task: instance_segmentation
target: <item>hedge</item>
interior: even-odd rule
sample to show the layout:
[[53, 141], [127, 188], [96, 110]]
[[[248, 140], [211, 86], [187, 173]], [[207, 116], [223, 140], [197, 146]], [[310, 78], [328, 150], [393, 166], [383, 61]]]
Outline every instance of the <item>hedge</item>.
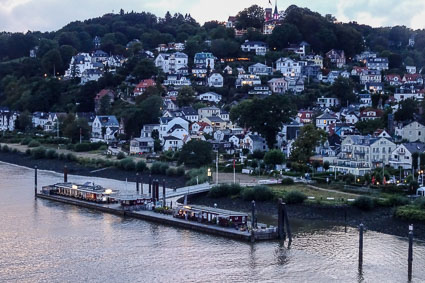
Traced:
[[31, 140], [31, 141], [28, 145], [28, 147], [32, 148], [37, 147], [38, 147], [40, 146], [40, 142], [39, 142], [35, 140]]
[[290, 191], [284, 195], [284, 200], [286, 204], [300, 204], [304, 202], [307, 198], [307, 197], [304, 193], [297, 191]]
[[255, 200], [256, 201], [266, 201], [270, 200], [274, 198], [274, 194], [270, 188], [266, 186], [258, 185], [260, 186], [250, 187], [244, 188], [241, 193], [242, 198], [247, 201]]
[[36, 148], [31, 150], [31, 154], [34, 159], [41, 159], [45, 158], [46, 154], [46, 149], [45, 149], [42, 147], [38, 147]]
[[373, 199], [369, 197], [365, 196], [361, 196], [357, 198], [356, 198], [353, 204], [355, 206], [362, 210], [368, 211], [373, 209], [375, 207], [375, 203]]

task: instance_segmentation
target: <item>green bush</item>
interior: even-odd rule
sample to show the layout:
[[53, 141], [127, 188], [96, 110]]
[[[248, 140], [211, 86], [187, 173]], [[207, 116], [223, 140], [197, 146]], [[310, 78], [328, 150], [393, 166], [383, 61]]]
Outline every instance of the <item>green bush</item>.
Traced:
[[88, 143], [79, 143], [74, 146], [74, 150], [77, 152], [86, 152], [91, 150], [91, 145]]
[[19, 151], [15, 148], [11, 151], [14, 153], [19, 153]]
[[3, 145], [1, 149], [3, 152], [10, 152], [10, 148], [6, 145]]
[[62, 160], [66, 160], [67, 158], [65, 154], [64, 153], [60, 153], [59, 155], [59, 159]]
[[108, 149], [108, 146], [106, 145], [101, 145], [99, 148], [99, 150], [104, 151]]
[[274, 195], [272, 191], [269, 187], [265, 186], [257, 186], [253, 187], [249, 187], [245, 188], [241, 191], [241, 196], [244, 200], [249, 201], [255, 200], [256, 201], [265, 201], [270, 200], [274, 198]]
[[28, 145], [32, 140], [32, 139], [28, 137], [23, 139], [22, 138], [21, 144], [24, 145]]
[[169, 167], [171, 168], [166, 169], [166, 175], [169, 176], [176, 176], [177, 172], [178, 171], [174, 168]]
[[137, 162], [136, 167], [136, 171], [138, 172], [142, 172], [146, 171], [147, 167], [146, 163], [143, 161], [141, 160]]
[[292, 185], [294, 184], [294, 180], [291, 178], [283, 178], [281, 184], [287, 186]]
[[125, 153], [120, 151], [117, 155], [117, 159], [120, 160], [125, 158], [127, 156], [124, 154]]
[[151, 167], [151, 173], [154, 174], [160, 174], [165, 175], [167, 170], [169, 167], [170, 166], [166, 163], [162, 162], [154, 162]]
[[31, 150], [31, 154], [34, 159], [41, 159], [45, 158], [46, 154], [46, 150], [42, 147], [38, 147]]
[[307, 198], [307, 197], [304, 193], [297, 191], [290, 191], [284, 195], [284, 200], [286, 204], [300, 204], [304, 202]]
[[392, 197], [388, 198], [388, 205], [391, 206], [400, 206], [409, 204], [409, 199], [405, 197], [401, 196], [390, 196]]
[[51, 159], [56, 159], [58, 156], [57, 152], [55, 150], [51, 149], [50, 149], [46, 151], [46, 158]]
[[373, 209], [375, 207], [375, 203], [373, 199], [369, 197], [365, 196], [361, 196], [357, 198], [354, 200], [353, 205], [362, 210], [368, 211]]
[[228, 197], [229, 196], [239, 195], [242, 189], [239, 184], [222, 184], [215, 186], [209, 191], [208, 196], [212, 198]]
[[176, 171], [177, 176], [184, 176], [185, 174], [185, 170], [184, 166], [179, 166]]
[[39, 142], [35, 140], [31, 140], [31, 141], [28, 145], [28, 147], [32, 148], [37, 147], [38, 147], [40, 146], [40, 142]]
[[31, 149], [27, 148], [29, 149], [26, 149], [25, 154], [27, 155], [31, 155]]
[[414, 202], [415, 205], [422, 209], [425, 209], [425, 198], [424, 198], [420, 197], [422, 198], [417, 198]]
[[136, 165], [134, 161], [130, 158], [125, 158], [119, 162], [119, 167], [124, 170], [129, 171], [134, 171], [136, 169]]
[[69, 161], [70, 161], [74, 162], [78, 160], [78, 158], [76, 157], [77, 156], [71, 153], [69, 153], [66, 155], [66, 159]]
[[418, 206], [407, 205], [406, 206], [402, 206], [397, 208], [395, 212], [395, 217], [400, 218], [406, 220], [412, 220], [425, 222], [425, 210], [417, 207]]

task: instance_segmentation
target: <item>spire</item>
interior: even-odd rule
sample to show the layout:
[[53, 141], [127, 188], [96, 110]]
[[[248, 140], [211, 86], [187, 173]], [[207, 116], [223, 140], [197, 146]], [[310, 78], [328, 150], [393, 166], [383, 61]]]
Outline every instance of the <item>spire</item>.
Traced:
[[279, 14], [277, 6], [277, 0], [275, 2], [275, 8], [274, 12], [273, 17], [275, 20], [279, 19]]

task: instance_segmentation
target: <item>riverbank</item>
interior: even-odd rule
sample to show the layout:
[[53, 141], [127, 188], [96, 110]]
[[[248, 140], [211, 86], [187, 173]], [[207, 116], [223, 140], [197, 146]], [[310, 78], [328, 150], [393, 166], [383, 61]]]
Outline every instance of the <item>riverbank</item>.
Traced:
[[[393, 217], [395, 208], [379, 207], [369, 211], [363, 211], [350, 205], [330, 205], [308, 204], [297, 204], [295, 205], [287, 205], [287, 211], [290, 219], [296, 219], [328, 222], [335, 225], [345, 225], [345, 211], [347, 216], [347, 226], [356, 227], [361, 223], [365, 224], [366, 229], [402, 237], [407, 237], [408, 229], [408, 224], [414, 224], [414, 233], [416, 239], [425, 240], [425, 224], [418, 222], [401, 220]], [[251, 210], [251, 202], [243, 200], [239, 198], [210, 198], [205, 194], [202, 195], [192, 196], [187, 201], [201, 205], [214, 206], [215, 203], [219, 208], [228, 209], [249, 213]], [[256, 207], [258, 214], [270, 216], [273, 220], [277, 221], [277, 203], [270, 201], [265, 202], [256, 202]]]
[[[72, 162], [67, 160], [51, 159], [34, 159], [30, 156], [22, 153], [4, 152], [0, 152], [0, 162], [3, 162], [31, 168], [37, 167], [42, 170], [53, 171], [53, 172], [62, 173], [65, 166], [69, 167], [67, 172], [71, 175], [91, 176], [116, 180], [125, 181], [126, 179], [130, 182], [136, 182], [136, 172], [125, 171], [114, 167], [106, 168], [93, 168], [84, 166], [76, 162]], [[161, 180], [165, 179], [167, 187], [174, 188], [185, 187], [185, 177], [173, 177], [161, 175], [152, 175], [152, 178]], [[149, 177], [149, 172], [142, 172], [144, 173], [139, 173], [142, 183], [148, 183]]]

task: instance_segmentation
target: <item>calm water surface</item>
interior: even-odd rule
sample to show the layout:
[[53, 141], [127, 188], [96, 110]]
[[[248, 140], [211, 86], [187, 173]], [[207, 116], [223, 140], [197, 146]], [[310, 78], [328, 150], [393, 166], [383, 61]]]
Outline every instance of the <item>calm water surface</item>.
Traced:
[[[324, 225], [320, 223], [304, 223], [296, 229], [292, 247], [288, 249], [276, 242], [267, 242], [251, 244], [155, 224], [140, 220], [128, 219], [40, 199], [33, 200], [33, 170], [0, 163], [0, 282], [7, 282], [407, 282], [407, 241], [394, 236], [366, 231], [364, 246], [365, 250], [363, 270], [359, 271], [357, 263], [358, 234], [354, 228], [345, 233], [343, 227]], [[414, 242], [414, 282], [425, 282], [425, 247], [424, 243]], [[70, 181], [80, 182], [93, 181], [108, 187], [125, 188], [125, 182], [104, 179], [70, 176]], [[50, 172], [39, 172], [39, 186], [60, 182], [62, 175]]]

